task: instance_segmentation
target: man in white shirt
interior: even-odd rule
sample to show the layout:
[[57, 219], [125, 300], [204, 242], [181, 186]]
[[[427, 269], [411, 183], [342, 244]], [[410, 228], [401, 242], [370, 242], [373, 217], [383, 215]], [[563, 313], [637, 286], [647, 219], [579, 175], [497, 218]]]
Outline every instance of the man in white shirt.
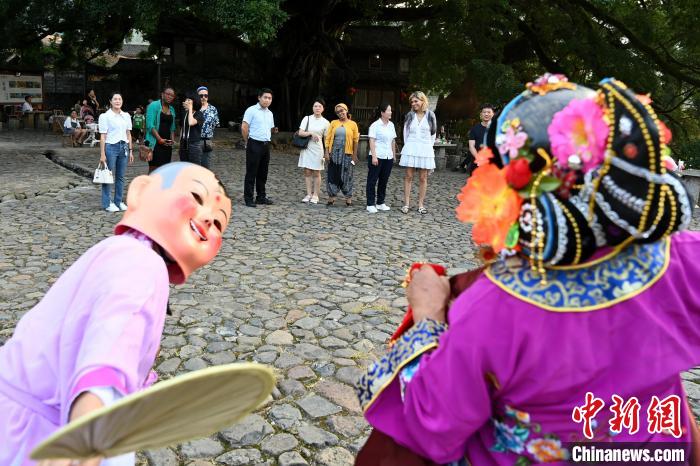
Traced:
[[[272, 133], [277, 133], [272, 112], [268, 108], [272, 101], [272, 90], [263, 87], [258, 94], [258, 103], [248, 108], [245, 112], [241, 126], [242, 137], [246, 146], [246, 171], [244, 183], [244, 198], [246, 206], [255, 208], [257, 204], [264, 205], [270, 205], [274, 203], [266, 195], [266, 186], [270, 156], [269, 146]], [[254, 199], [254, 190], [257, 195]]]
[[31, 96], [28, 95], [24, 97], [25, 102], [22, 104], [22, 108], [21, 109], [23, 113], [32, 112], [33, 112], [33, 107], [31, 103]]

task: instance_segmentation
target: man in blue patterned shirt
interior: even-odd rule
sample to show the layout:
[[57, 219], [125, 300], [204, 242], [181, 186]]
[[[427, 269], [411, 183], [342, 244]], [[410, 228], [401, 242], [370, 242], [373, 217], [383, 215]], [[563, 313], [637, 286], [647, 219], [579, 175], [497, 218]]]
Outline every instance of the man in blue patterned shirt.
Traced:
[[197, 90], [198, 95], [201, 100], [201, 111], [204, 116], [204, 122], [202, 128], [201, 138], [203, 142], [202, 155], [202, 165], [210, 170], [210, 159], [213, 149], [212, 141], [214, 136], [214, 128], [219, 125], [219, 118], [217, 109], [209, 103], [209, 93], [208, 88], [204, 86], [200, 86]]

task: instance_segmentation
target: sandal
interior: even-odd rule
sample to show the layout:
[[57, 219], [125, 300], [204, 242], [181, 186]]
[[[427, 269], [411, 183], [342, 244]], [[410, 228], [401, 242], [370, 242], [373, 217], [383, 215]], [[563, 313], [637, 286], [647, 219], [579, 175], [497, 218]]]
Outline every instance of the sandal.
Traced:
[[345, 200], [346, 206], [352, 206], [353, 204], [351, 199], [347, 199]]
[[427, 209], [424, 207], [419, 207], [418, 209], [418, 213], [422, 214], [426, 214], [427, 213]]
[[329, 198], [327, 202], [327, 206], [333, 206], [335, 202], [335, 198]]
[[409, 206], [407, 205], [405, 205], [400, 209], [403, 214], [407, 214], [409, 211]]

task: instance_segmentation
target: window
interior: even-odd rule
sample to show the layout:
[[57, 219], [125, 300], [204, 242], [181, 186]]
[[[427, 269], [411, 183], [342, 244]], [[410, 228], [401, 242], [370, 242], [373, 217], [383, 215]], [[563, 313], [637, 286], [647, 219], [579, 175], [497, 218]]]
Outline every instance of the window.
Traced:
[[369, 60], [368, 68], [372, 70], [377, 70], [381, 69], [381, 58], [379, 54], [372, 54], [374, 55], [370, 55]]
[[399, 71], [402, 73], [408, 73], [409, 71], [409, 58], [407, 58], [401, 57], [399, 63]]

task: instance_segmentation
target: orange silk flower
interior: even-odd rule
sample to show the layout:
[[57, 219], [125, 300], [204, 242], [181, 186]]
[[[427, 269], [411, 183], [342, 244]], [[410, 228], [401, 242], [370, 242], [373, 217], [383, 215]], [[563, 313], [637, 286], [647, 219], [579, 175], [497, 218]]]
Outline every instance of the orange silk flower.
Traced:
[[456, 208], [457, 218], [463, 222], [473, 223], [472, 234], [473, 240], [479, 245], [490, 245], [497, 253], [505, 247], [504, 242], [511, 226], [518, 219], [522, 202], [522, 198], [507, 184], [505, 176], [505, 169], [499, 169], [496, 165], [490, 164], [476, 169], [457, 197], [461, 204]]
[[476, 165], [480, 167], [489, 164], [494, 155], [491, 149], [487, 147], [483, 147], [478, 151], [476, 155], [475, 160]]

